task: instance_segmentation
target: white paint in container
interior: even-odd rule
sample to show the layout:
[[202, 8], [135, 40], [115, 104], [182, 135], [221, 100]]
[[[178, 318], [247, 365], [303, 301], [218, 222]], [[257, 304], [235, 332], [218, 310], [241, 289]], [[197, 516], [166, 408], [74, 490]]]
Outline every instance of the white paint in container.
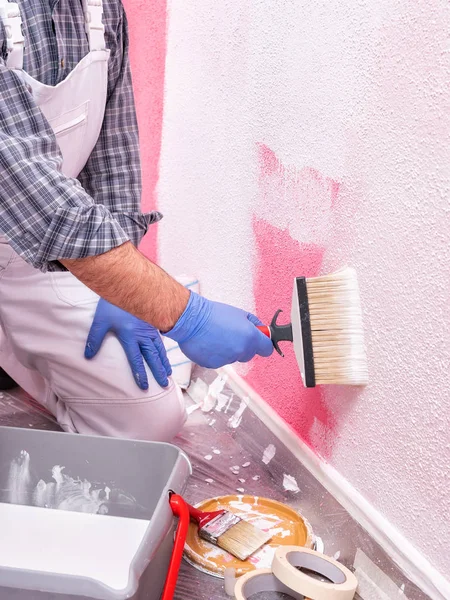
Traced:
[[137, 519], [65, 511], [43, 508], [0, 503], [0, 521], [2, 525], [2, 532], [0, 538], [0, 565], [4, 567], [90, 578], [98, 581], [115, 590], [122, 590], [128, 585], [130, 566], [143, 540], [150, 521]]

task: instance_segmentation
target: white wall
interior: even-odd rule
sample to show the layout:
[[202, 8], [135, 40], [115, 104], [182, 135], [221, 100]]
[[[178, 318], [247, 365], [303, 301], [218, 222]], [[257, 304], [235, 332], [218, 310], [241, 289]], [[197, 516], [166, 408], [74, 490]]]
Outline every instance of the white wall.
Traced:
[[204, 294], [267, 314], [287, 293], [292, 268], [300, 276], [314, 258], [323, 273], [349, 262], [358, 271], [364, 308], [371, 383], [362, 393], [346, 389], [321, 390], [307, 396], [292, 368], [292, 358], [254, 363], [247, 378], [308, 443], [336, 468], [421, 551], [445, 574], [450, 571], [450, 513], [450, 384], [450, 266], [449, 255], [450, 207], [450, 4], [445, 0], [378, 0], [310, 2], [303, 0], [242, 0], [232, 3], [224, 0], [170, 1], [165, 102], [158, 205], [166, 217], [159, 229], [159, 252], [163, 265], [173, 273], [192, 272], [201, 278]]

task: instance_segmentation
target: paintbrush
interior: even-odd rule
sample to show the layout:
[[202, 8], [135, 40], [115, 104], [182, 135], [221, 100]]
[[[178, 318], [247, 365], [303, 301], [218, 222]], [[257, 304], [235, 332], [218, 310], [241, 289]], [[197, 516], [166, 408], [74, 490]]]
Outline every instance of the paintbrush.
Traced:
[[279, 354], [284, 356], [278, 344], [282, 341], [293, 341], [295, 354], [299, 365], [304, 385], [309, 388], [319, 384], [363, 385], [368, 384], [368, 370], [358, 282], [355, 270], [347, 267], [333, 274], [313, 278], [297, 277], [294, 281], [293, 296], [290, 325], [277, 325], [277, 318], [281, 311], [277, 311], [270, 325], [257, 327], [270, 338]]
[[225, 510], [221, 510], [212, 512], [204, 512], [188, 505], [191, 519], [197, 523], [199, 536], [203, 539], [221, 548], [241, 560], [245, 560], [265, 544], [272, 538], [271, 534], [263, 531], [233, 513]]

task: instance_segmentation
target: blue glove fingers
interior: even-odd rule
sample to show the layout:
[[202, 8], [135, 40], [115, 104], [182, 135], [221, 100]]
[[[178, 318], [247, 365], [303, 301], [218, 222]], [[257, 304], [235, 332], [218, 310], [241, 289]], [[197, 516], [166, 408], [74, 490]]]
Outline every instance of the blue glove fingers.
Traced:
[[97, 353], [101, 347], [105, 337], [109, 330], [109, 324], [97, 319], [97, 317], [94, 317], [94, 320], [91, 326], [86, 343], [84, 355], [86, 359], [92, 359]]
[[144, 391], [148, 390], [148, 379], [139, 345], [136, 341], [129, 343], [119, 336], [117, 336], [125, 352], [136, 383], [140, 389]]
[[263, 325], [263, 324], [258, 317], [257, 317], [251, 313], [247, 313], [247, 318], [250, 322], [256, 326], [260, 326]]
[[[258, 330], [256, 330], [257, 334], [257, 337], [255, 341], [256, 354], [264, 357], [268, 357], [272, 354], [274, 349], [272, 340], [264, 334]], [[253, 314], [249, 313], [247, 317], [250, 322], [256, 326], [258, 325], [262, 325], [261, 321]]]
[[169, 384], [167, 373], [165, 368], [161, 360], [160, 355], [153, 342], [154, 341], [147, 341], [141, 344], [141, 351], [154, 377], [158, 384], [162, 387], [167, 387]]
[[154, 344], [158, 353], [163, 366], [166, 372], [167, 376], [172, 376], [172, 368], [169, 359], [168, 359], [165, 347], [160, 335], [157, 335], [154, 339]]

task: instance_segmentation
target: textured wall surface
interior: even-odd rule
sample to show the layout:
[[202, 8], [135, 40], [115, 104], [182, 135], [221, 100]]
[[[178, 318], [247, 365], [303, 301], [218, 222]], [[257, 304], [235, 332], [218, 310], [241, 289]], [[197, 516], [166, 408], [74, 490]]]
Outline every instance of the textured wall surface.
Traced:
[[199, 275], [205, 295], [255, 311], [267, 321], [278, 307], [289, 311], [293, 275], [315, 275], [348, 264], [357, 268], [362, 293], [371, 382], [367, 389], [303, 389], [291, 349], [286, 349], [286, 359], [257, 360], [246, 368], [245, 377], [315, 451], [325, 457], [444, 573], [450, 572], [450, 557], [441, 549], [450, 547], [449, 480], [450, 449], [449, 318], [450, 283], [449, 244], [450, 216], [450, 6], [446, 0], [284, 1], [170, 0], [163, 130], [158, 190], [159, 206], [166, 216], [159, 228], [159, 256], [163, 265], [174, 274], [187, 272]]
[[[129, 24], [130, 42], [130, 58], [132, 66], [133, 80], [140, 133], [143, 185], [143, 208], [148, 211], [157, 209], [156, 187], [158, 178], [163, 113], [165, 59], [166, 51], [166, 0], [123, 0]], [[143, 241], [140, 249], [153, 260], [157, 255], [156, 246], [157, 226], [153, 225]]]

